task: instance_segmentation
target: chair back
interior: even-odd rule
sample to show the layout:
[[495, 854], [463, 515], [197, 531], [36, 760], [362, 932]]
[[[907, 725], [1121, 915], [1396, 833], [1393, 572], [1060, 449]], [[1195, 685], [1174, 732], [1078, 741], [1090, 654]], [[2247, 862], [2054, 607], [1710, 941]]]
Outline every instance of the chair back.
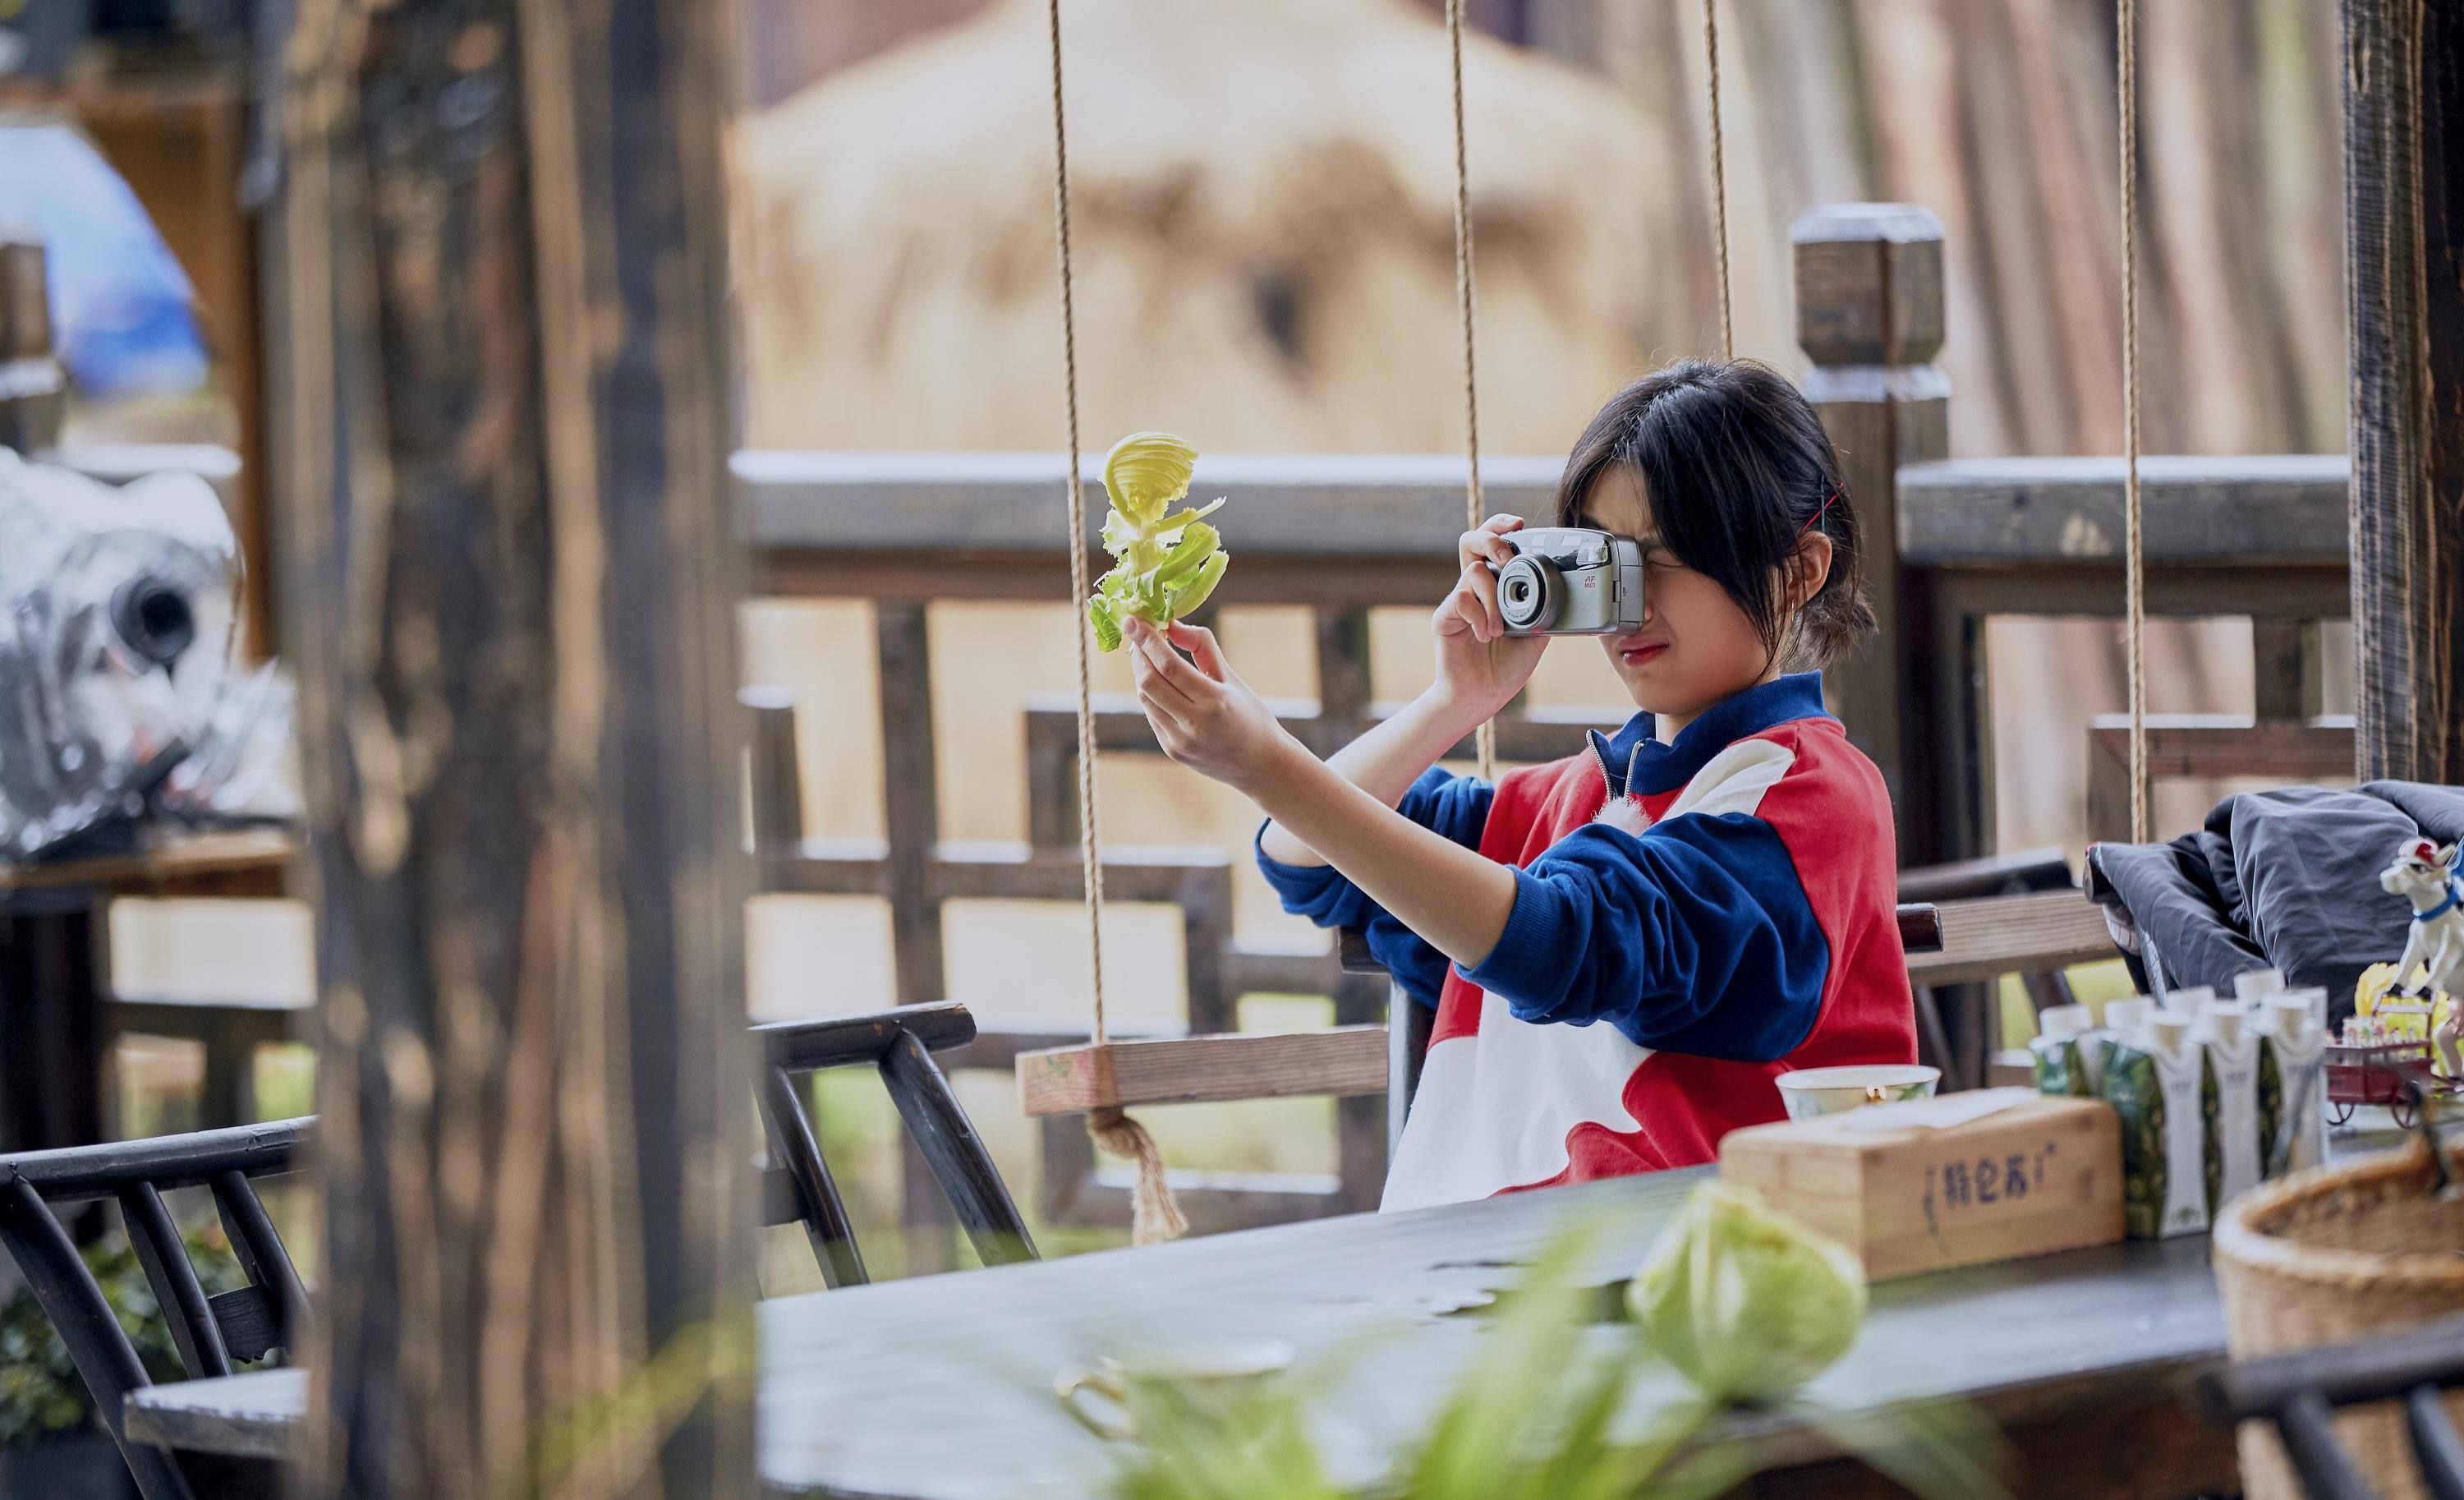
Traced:
[[[0, 1239], [61, 1338], [146, 1500], [191, 1500], [190, 1481], [168, 1452], [125, 1438], [121, 1410], [130, 1392], [154, 1382], [60, 1217], [60, 1210], [95, 1202], [115, 1203], [165, 1321], [187, 1379], [218, 1377], [291, 1344], [305, 1324], [307, 1302], [302, 1283], [254, 1188], [255, 1180], [292, 1172], [312, 1120], [301, 1119], [141, 1140], [0, 1156]], [[191, 1187], [208, 1189], [248, 1284], [209, 1297], [164, 1195]]]
[[[2258, 1420], [2273, 1423], [2302, 1491], [2313, 1500], [2366, 1500], [2403, 1488], [2407, 1476], [2418, 1491], [2445, 1499], [2464, 1495], [2464, 1442], [2453, 1419], [2453, 1392], [2464, 1385], [2464, 1317], [2448, 1317], [2396, 1335], [2236, 1361], [2198, 1377], [2191, 1393], [2204, 1417], [2222, 1426]], [[2384, 1444], [2359, 1455], [2362, 1464], [2338, 1442], [2337, 1412], [2388, 1401], [2400, 1402], [2414, 1473], [2403, 1477], [2404, 1457]], [[2378, 1481], [2365, 1476], [2365, 1464]]]
[[763, 1187], [764, 1223], [803, 1223], [827, 1283], [832, 1288], [869, 1280], [847, 1212], [820, 1146], [804, 1085], [808, 1073], [835, 1067], [870, 1066], [878, 1070], [913, 1142], [985, 1265], [1008, 1264], [1037, 1258], [1027, 1228], [985, 1147], [932, 1054], [963, 1046], [977, 1036], [976, 1024], [963, 1004], [941, 1002], [841, 1018], [771, 1024], [752, 1028], [763, 1050], [759, 1099], [775, 1163]]

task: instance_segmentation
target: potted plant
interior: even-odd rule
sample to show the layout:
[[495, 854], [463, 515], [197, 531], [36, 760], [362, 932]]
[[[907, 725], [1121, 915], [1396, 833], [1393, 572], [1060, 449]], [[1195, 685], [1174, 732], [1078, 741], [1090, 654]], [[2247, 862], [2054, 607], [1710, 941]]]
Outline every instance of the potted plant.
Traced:
[[[70, 1494], [87, 1500], [135, 1499], [135, 1485], [61, 1339], [29, 1289], [19, 1288], [0, 1308], [0, 1500], [51, 1500]], [[116, 1231], [81, 1250], [85, 1264], [134, 1345], [149, 1378], [162, 1382], [185, 1377], [171, 1335], [134, 1248]], [[244, 1286], [246, 1278], [217, 1231], [187, 1236], [189, 1256], [209, 1295]]]

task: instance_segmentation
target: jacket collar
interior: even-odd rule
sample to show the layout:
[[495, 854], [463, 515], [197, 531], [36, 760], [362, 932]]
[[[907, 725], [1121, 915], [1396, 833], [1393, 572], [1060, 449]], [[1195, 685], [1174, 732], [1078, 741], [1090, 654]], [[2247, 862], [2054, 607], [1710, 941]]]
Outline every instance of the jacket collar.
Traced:
[[1736, 741], [1790, 721], [1829, 717], [1823, 700], [1820, 672], [1785, 674], [1725, 698], [1707, 708], [1668, 742], [1653, 738], [1655, 716], [1649, 711], [1639, 712], [1613, 737], [1591, 732], [1589, 739], [1605, 774], [1611, 797], [1661, 795], [1681, 789], [1716, 755]]

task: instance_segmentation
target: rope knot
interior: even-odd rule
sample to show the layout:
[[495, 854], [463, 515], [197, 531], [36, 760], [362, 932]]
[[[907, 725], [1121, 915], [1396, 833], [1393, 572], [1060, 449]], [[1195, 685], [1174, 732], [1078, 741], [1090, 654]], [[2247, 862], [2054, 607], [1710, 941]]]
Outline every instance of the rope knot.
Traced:
[[1161, 1155], [1149, 1131], [1117, 1107], [1089, 1111], [1087, 1119], [1089, 1136], [1102, 1150], [1134, 1163], [1136, 1174], [1133, 1191], [1133, 1244], [1143, 1246], [1177, 1239], [1186, 1234], [1189, 1225], [1171, 1190]]

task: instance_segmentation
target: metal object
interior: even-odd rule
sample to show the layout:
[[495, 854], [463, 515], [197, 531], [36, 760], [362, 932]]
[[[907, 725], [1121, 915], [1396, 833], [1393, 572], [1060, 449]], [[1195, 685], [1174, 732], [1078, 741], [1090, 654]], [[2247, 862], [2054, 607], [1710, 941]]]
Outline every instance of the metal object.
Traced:
[[1645, 615], [1644, 549], [1639, 540], [1582, 528], [1541, 528], [1507, 533], [1506, 540], [1519, 556], [1491, 569], [1497, 574], [1499, 608], [1509, 635], [1625, 635], [1640, 629]]
[[212, 489], [193, 474], [162, 473], [115, 489], [65, 469], [0, 453], [0, 859], [29, 860], [154, 810], [202, 816], [289, 816], [296, 804], [282, 768], [289, 725], [289, 691], [269, 668], [243, 673], [232, 663], [240, 559], [231, 528]]

